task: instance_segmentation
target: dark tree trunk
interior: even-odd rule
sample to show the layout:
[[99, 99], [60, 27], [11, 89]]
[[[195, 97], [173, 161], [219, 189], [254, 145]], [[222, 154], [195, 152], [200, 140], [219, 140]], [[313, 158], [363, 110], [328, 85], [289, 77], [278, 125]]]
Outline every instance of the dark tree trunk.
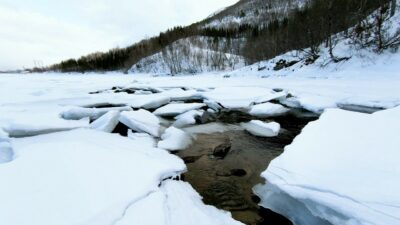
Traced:
[[396, 0], [391, 0], [392, 4], [391, 2], [391, 16], [394, 16], [396, 9], [397, 5], [396, 2], [397, 4]]

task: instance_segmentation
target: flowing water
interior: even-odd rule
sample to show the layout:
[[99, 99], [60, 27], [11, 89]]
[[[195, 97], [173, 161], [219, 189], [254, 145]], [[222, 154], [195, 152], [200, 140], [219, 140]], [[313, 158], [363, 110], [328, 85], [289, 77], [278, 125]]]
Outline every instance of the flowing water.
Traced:
[[[246, 224], [251, 225], [261, 224], [265, 225], [270, 224], [278, 225], [283, 224], [291, 224], [287, 219], [268, 210], [258, 206], [259, 198], [253, 194], [252, 189], [255, 185], [266, 182], [259, 176], [268, 166], [272, 160], [282, 154], [284, 147], [292, 142], [295, 137], [299, 134], [303, 127], [311, 121], [317, 119], [317, 116], [313, 114], [297, 112], [297, 113], [275, 118], [272, 119], [282, 125], [282, 131], [278, 137], [270, 138], [262, 138], [253, 136], [245, 131], [234, 129], [220, 133], [202, 134], [198, 134], [193, 145], [184, 151], [176, 153], [187, 163], [188, 171], [183, 175], [183, 179], [191, 184], [204, 198], [204, 202], [206, 203], [231, 212], [234, 218]], [[232, 116], [236, 118], [242, 117]]]

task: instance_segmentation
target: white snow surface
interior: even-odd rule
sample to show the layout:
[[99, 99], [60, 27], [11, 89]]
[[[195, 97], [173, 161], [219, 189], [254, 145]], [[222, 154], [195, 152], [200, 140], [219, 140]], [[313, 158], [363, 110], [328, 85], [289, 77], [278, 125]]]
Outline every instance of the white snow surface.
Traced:
[[155, 147], [156, 147], [156, 141], [154, 137], [146, 133], [135, 133], [131, 130], [128, 130], [128, 138], [135, 141], [152, 148]]
[[252, 120], [252, 121], [245, 123], [241, 123], [241, 125], [244, 129], [250, 133], [255, 136], [264, 137], [275, 137], [279, 135], [280, 128], [281, 128], [279, 123], [273, 122], [268, 123], [258, 120]]
[[126, 212], [126, 216], [115, 224], [118, 225], [131, 225], [135, 224], [162, 225], [203, 225], [207, 224], [218, 225], [243, 225], [243, 224], [232, 219], [230, 213], [219, 210], [214, 207], [204, 205], [201, 200], [201, 196], [187, 183], [179, 181], [174, 181], [170, 180], [164, 182], [159, 190], [150, 194], [148, 197], [132, 205]]
[[204, 110], [191, 110], [175, 117], [175, 121], [176, 120], [173, 124], [174, 127], [180, 128], [185, 127], [196, 124], [196, 117], [200, 117], [204, 114]]
[[67, 120], [79, 120], [85, 118], [90, 118], [91, 120], [95, 120], [99, 118], [107, 113], [111, 111], [120, 111], [118, 112], [125, 111], [132, 111], [132, 107], [121, 107], [101, 108], [87, 108], [77, 107], [73, 107], [61, 113], [61, 117]]
[[101, 117], [96, 120], [90, 124], [90, 127], [97, 130], [110, 133], [115, 129], [119, 122], [120, 114], [120, 112], [118, 111], [109, 111]]
[[265, 104], [260, 104], [252, 106], [249, 112], [250, 115], [258, 117], [269, 117], [278, 116], [286, 113], [290, 110], [289, 109], [282, 106], [282, 105], [271, 103], [263, 103]]
[[137, 111], [126, 112], [122, 112], [119, 120], [122, 123], [129, 127], [129, 128], [138, 132], [144, 132], [150, 134], [155, 137], [160, 137], [161, 130], [162, 128], [161, 127], [159, 118], [150, 112], [146, 110], [141, 109]]
[[162, 149], [165, 149], [171, 151], [176, 151], [183, 150], [190, 146], [191, 143], [193, 138], [187, 133], [186, 132], [172, 126], [165, 130], [164, 134], [161, 136], [162, 140], [158, 142], [158, 147]]
[[77, 130], [12, 140], [12, 147], [16, 155], [12, 162], [0, 165], [0, 176], [3, 183], [0, 187], [0, 223], [11, 225], [54, 225], [89, 224], [106, 225], [111, 224], [124, 215], [126, 208], [145, 197], [150, 193], [159, 190], [158, 186], [162, 179], [171, 176], [176, 175], [185, 170], [185, 166], [182, 160], [164, 151], [145, 147], [127, 138], [87, 129], [79, 129]]
[[154, 114], [158, 116], [176, 116], [192, 110], [197, 110], [207, 105], [203, 103], [172, 103], [157, 109], [158, 110], [154, 111]]
[[[262, 175], [269, 183], [265, 186], [256, 187], [256, 192], [263, 196], [262, 205], [284, 214], [298, 224], [320, 224], [321, 219], [337, 225], [368, 224], [382, 224], [391, 225], [400, 224], [400, 184], [399, 180], [400, 172], [399, 156], [400, 141], [398, 137], [400, 128], [400, 107], [371, 114], [370, 115], [334, 109], [327, 110], [318, 121], [310, 123], [290, 146], [286, 147], [284, 153], [270, 164], [268, 168]], [[285, 199], [292, 199], [296, 204], [288, 204], [283, 210], [281, 203]], [[280, 201], [275, 196], [282, 196]]]

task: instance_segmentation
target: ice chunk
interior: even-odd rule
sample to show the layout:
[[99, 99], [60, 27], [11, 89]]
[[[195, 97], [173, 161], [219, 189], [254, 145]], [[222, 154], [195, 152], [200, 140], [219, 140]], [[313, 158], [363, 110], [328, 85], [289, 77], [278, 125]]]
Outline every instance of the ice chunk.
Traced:
[[247, 131], [253, 135], [261, 137], [274, 137], [278, 135], [279, 135], [280, 128], [280, 124], [275, 122], [266, 123], [258, 120], [253, 120], [247, 123], [241, 123], [241, 126]]
[[12, 161], [14, 154], [11, 146], [9, 142], [3, 141], [2, 143], [0, 140], [0, 164], [5, 163]]
[[141, 144], [147, 147], [152, 147], [150, 148], [156, 147], [156, 141], [154, 137], [146, 133], [135, 133], [131, 131], [133, 130], [128, 130], [128, 138], [129, 138], [140, 143]]
[[171, 128], [166, 129], [164, 134], [162, 135], [161, 139], [163, 140], [158, 143], [158, 147], [164, 149], [171, 151], [175, 151], [182, 150], [186, 149], [192, 142], [192, 138], [190, 135], [183, 131], [179, 129], [174, 127], [169, 127]]
[[110, 111], [95, 121], [90, 124], [90, 127], [97, 130], [110, 133], [115, 129], [119, 122], [120, 112], [118, 111]]
[[249, 113], [250, 115], [258, 117], [270, 117], [282, 115], [288, 112], [290, 110], [278, 104], [268, 103], [263, 103], [265, 104], [253, 105]]
[[150, 112], [146, 110], [141, 109], [137, 111], [126, 112], [122, 112], [119, 121], [129, 127], [131, 129], [138, 132], [144, 132], [149, 134], [155, 137], [160, 137], [161, 127], [159, 118]]
[[168, 152], [146, 147], [128, 138], [89, 129], [80, 129], [71, 131], [12, 140], [12, 146], [15, 153], [15, 159], [12, 163], [0, 164], [0, 177], [3, 182], [0, 186], [0, 224], [15, 225], [65, 225], [78, 224], [93, 225], [97, 224], [104, 225], [112, 224], [124, 215], [127, 207], [133, 202], [146, 197], [150, 193], [159, 189], [158, 186], [163, 179], [181, 173], [186, 168], [182, 160]]
[[99, 118], [105, 114], [110, 111], [120, 111], [118, 112], [127, 111], [132, 111], [132, 107], [122, 107], [102, 108], [90, 108], [74, 107], [72, 108], [67, 110], [61, 113], [61, 117], [68, 120], [78, 120], [84, 118], [90, 118], [91, 120], [95, 120]]
[[300, 108], [302, 107], [301, 104], [298, 99], [294, 97], [289, 97], [291, 98], [287, 98], [279, 100], [280, 103], [288, 107], [293, 108]]
[[176, 121], [174, 122], [173, 126], [179, 128], [185, 127], [187, 126], [196, 124], [196, 119], [197, 117], [201, 117], [203, 115], [204, 111], [200, 110], [192, 110], [175, 117]]
[[[313, 122], [306, 126], [292, 144], [286, 147], [284, 153], [272, 162], [262, 176], [267, 179], [267, 187], [261, 189], [262, 205], [282, 213], [294, 221], [303, 221], [303, 214], [296, 207], [301, 206], [310, 211], [311, 216], [316, 217], [334, 224], [377, 224], [394, 225], [400, 223], [400, 183], [398, 178], [400, 169], [399, 159], [400, 155], [400, 141], [399, 137], [400, 123], [400, 107], [375, 113], [371, 115], [335, 109], [326, 110], [318, 121]], [[277, 195], [289, 196], [302, 204], [282, 206], [270, 199]]]
[[199, 109], [205, 106], [206, 106], [206, 104], [200, 103], [172, 103], [158, 109], [154, 112], [155, 115], [167, 117], [172, 116], [176, 116], [191, 110], [194, 110]]
[[222, 107], [218, 102], [211, 100], [206, 99], [205, 101], [204, 99], [204, 103], [211, 109], [212, 109], [217, 112], [222, 109]]
[[136, 95], [132, 95], [132, 99], [129, 100], [128, 104], [133, 107], [136, 108], [151, 109], [155, 109], [167, 104], [172, 100], [169, 97], [161, 95], [162, 94], [153, 94], [151, 95], [146, 95], [140, 96]]
[[271, 90], [269, 94], [260, 97], [255, 100], [254, 103], [257, 104], [265, 103], [274, 100], [278, 100], [285, 99], [288, 93], [285, 91], [280, 92], [276, 92]]

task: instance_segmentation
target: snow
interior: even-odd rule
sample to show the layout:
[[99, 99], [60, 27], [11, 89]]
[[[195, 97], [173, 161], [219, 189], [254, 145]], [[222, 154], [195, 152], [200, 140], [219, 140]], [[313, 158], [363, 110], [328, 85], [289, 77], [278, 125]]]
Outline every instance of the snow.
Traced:
[[181, 88], [175, 88], [167, 90], [161, 93], [163, 94], [161, 95], [169, 97], [171, 100], [172, 101], [179, 101], [196, 100], [201, 99], [201, 97], [199, 93], [195, 90], [184, 90]]
[[128, 105], [133, 106], [131, 107], [135, 108], [154, 109], [167, 104], [172, 100], [169, 97], [158, 94], [154, 94], [152, 95], [135, 95], [134, 98], [133, 98], [128, 101]]
[[201, 117], [204, 113], [204, 111], [202, 110], [191, 110], [175, 117], [175, 121], [176, 120], [173, 124], [174, 127], [180, 128], [196, 124], [196, 119], [197, 117]]
[[186, 182], [169, 180], [162, 183], [161, 188], [144, 199], [134, 204], [128, 209], [124, 218], [116, 223], [116, 225], [149, 224], [147, 225], [202, 225], [206, 224], [221, 225], [243, 225], [243, 224], [232, 219], [230, 213], [219, 210], [214, 207], [205, 205], [201, 200], [201, 196]]
[[[84, 119], [73, 121], [65, 121], [61, 120], [54, 124], [44, 125], [38, 124], [34, 124], [34, 125], [15, 122], [10, 123], [3, 129], [8, 133], [10, 137], [26, 137], [57, 132], [70, 130], [78, 128], [89, 127], [89, 118], [82, 118]], [[33, 120], [32, 123], [36, 123]], [[40, 124], [43, 121], [39, 121]]]
[[203, 93], [204, 97], [219, 103], [225, 108], [236, 109], [244, 108], [245, 109], [250, 108], [250, 105], [266, 95], [272, 91], [268, 88], [256, 87], [219, 87], [209, 92]]
[[13, 160], [14, 155], [13, 151], [9, 142], [0, 142], [0, 164], [9, 162]]
[[147, 147], [153, 148], [156, 147], [156, 141], [154, 137], [146, 133], [135, 133], [131, 131], [133, 130], [128, 130], [128, 138], [144, 145]]
[[144, 132], [149, 134], [155, 137], [159, 137], [161, 132], [161, 127], [159, 118], [150, 112], [146, 110], [141, 109], [137, 111], [126, 112], [122, 112], [119, 120], [122, 123], [129, 127], [129, 128], [138, 132]]
[[253, 105], [249, 113], [250, 115], [258, 117], [270, 117], [282, 115], [288, 112], [290, 110], [289, 109], [282, 106], [282, 105], [271, 103], [263, 103], [265, 104]]
[[179, 129], [174, 127], [169, 127], [171, 128], [166, 129], [164, 134], [160, 137], [163, 139], [158, 143], [158, 147], [162, 149], [165, 149], [170, 151], [174, 151], [183, 150], [190, 146], [192, 142], [192, 138], [190, 135], [183, 131]]
[[76, 107], [72, 107], [72, 108], [62, 112], [61, 117], [68, 120], [79, 120], [85, 118], [90, 118], [91, 120], [95, 120], [99, 118], [110, 111], [120, 111], [118, 112], [125, 111], [132, 111], [132, 107], [121, 107], [101, 108], [88, 108]]
[[206, 106], [206, 104], [202, 103], [172, 103], [160, 108], [159, 108], [155, 111], [154, 112], [155, 115], [160, 116], [167, 117], [172, 116], [176, 116], [183, 113], [193, 110], [199, 109]]
[[115, 129], [119, 122], [120, 112], [118, 111], [109, 111], [104, 115], [90, 124], [90, 127], [93, 129], [105, 132], [109, 132], [110, 134]]
[[280, 128], [280, 124], [279, 124], [275, 122], [266, 123], [262, 121], [257, 120], [253, 120], [247, 123], [241, 123], [241, 125], [244, 129], [250, 133], [255, 136], [264, 137], [274, 137], [279, 135]]
[[158, 185], [165, 178], [176, 175], [185, 170], [185, 166], [182, 160], [165, 152], [143, 146], [127, 138], [87, 129], [79, 129], [77, 130], [12, 140], [12, 147], [16, 153], [14, 161], [0, 165], [0, 177], [5, 183], [0, 186], [0, 224], [17, 225], [52, 225], [91, 224], [106, 225], [111, 224], [118, 218], [123, 216], [126, 208], [133, 203], [145, 197], [150, 193], [159, 189]]
[[286, 146], [284, 154], [274, 160], [262, 175], [268, 182], [267, 187], [258, 187], [256, 192], [261, 193], [263, 200], [260, 205], [276, 210], [290, 218], [298, 224], [318, 224], [310, 221], [301, 223], [304, 219], [298, 211], [299, 207], [293, 208], [288, 204], [283, 211], [279, 205], [269, 200], [272, 195], [290, 197], [308, 212], [309, 220], [326, 220], [333, 224], [383, 224], [392, 225], [400, 223], [400, 184], [398, 180], [400, 173], [400, 167], [398, 162], [400, 145], [398, 134], [400, 127], [400, 107], [371, 114], [370, 115], [335, 109], [326, 110], [319, 120], [308, 125], [290, 146]]

